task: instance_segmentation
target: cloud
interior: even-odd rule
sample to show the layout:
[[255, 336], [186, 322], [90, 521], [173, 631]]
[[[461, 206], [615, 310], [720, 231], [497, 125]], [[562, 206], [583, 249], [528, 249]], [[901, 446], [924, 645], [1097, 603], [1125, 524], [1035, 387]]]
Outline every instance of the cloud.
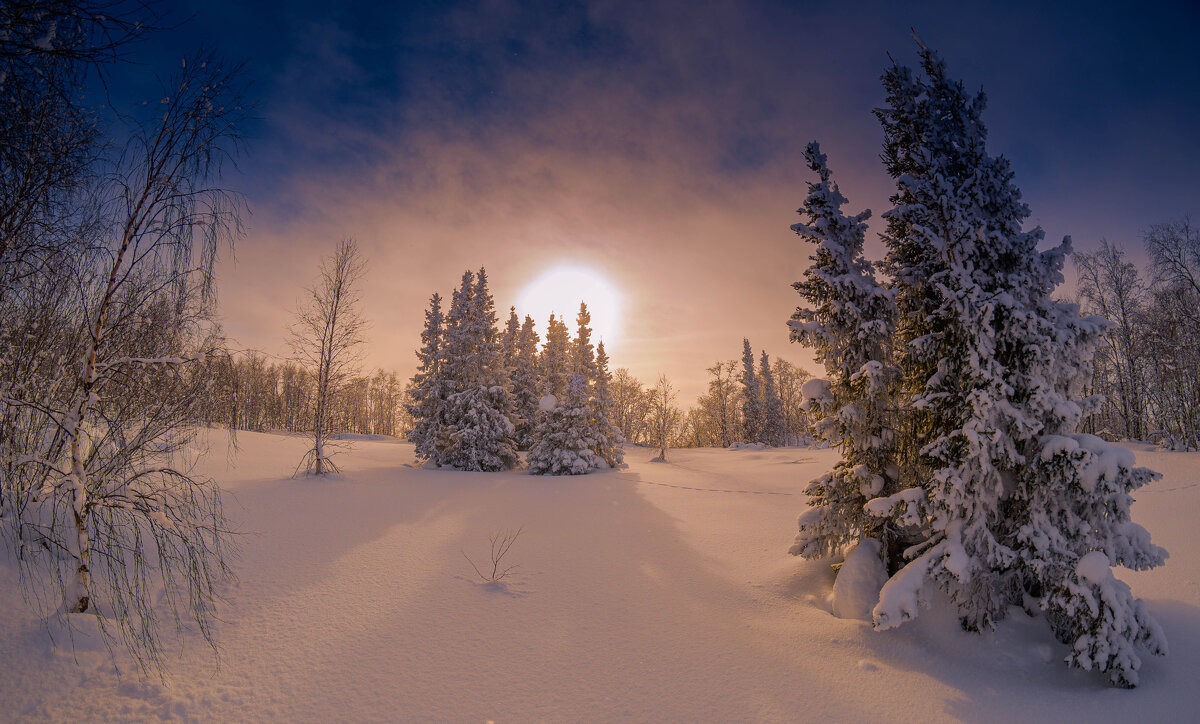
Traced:
[[[989, 78], [1005, 80], [990, 94], [999, 131], [1022, 182], [1020, 160], [1048, 122], [1010, 109], [1024, 102], [1022, 83], [1044, 97], [1052, 85], [1037, 85], [1043, 66], [1063, 60], [1069, 50], [1039, 50], [1037, 63], [1006, 67], [1008, 51], [997, 46], [1031, 18], [1028, 7], [987, 27], [880, 4], [873, 9], [815, 8], [789, 3], [594, 2], [561, 4], [550, 10], [525, 3], [483, 2], [452, 6], [449, 10], [369, 19], [395, 35], [364, 37], [344, 19], [312, 19], [294, 24], [291, 60], [280, 65], [262, 142], [268, 170], [253, 178], [253, 227], [224, 286], [229, 331], [270, 348], [271, 329], [281, 329], [297, 293], [341, 235], [355, 235], [371, 263], [364, 296], [366, 314], [375, 320], [369, 363], [411, 374], [424, 306], [434, 289], [447, 294], [464, 269], [487, 265], [499, 308], [505, 309], [540, 271], [563, 261], [595, 267], [626, 293], [625, 339], [612, 345], [613, 362], [650, 381], [662, 370], [674, 377], [687, 400], [703, 390], [705, 366], [740, 354], [742, 336], [770, 353], [807, 365], [811, 357], [788, 342], [785, 322], [797, 302], [790, 285], [807, 265], [807, 253], [788, 229], [806, 191], [801, 152], [808, 140], [820, 140], [852, 209], [873, 208], [872, 231], [879, 232], [891, 185], [878, 164], [880, 131], [869, 110], [881, 101], [878, 77], [890, 49], [902, 60], [911, 47], [907, 26], [918, 23], [928, 43], [946, 42], [951, 69], [973, 85]], [[1109, 176], [1110, 160], [1089, 160], [1089, 179], [1079, 179], [1076, 157], [1043, 155], [1026, 197], [1051, 240], [1096, 217], [1088, 198], [1124, 193], [1129, 185]], [[1103, 223], [1117, 225], [1131, 218], [1108, 204]]]

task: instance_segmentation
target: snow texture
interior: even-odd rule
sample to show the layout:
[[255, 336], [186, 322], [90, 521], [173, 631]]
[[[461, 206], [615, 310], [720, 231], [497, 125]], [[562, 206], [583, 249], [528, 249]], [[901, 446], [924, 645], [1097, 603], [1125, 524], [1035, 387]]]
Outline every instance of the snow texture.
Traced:
[[[167, 656], [168, 682], [116, 675], [86, 616], [74, 616], [76, 655], [59, 629], [51, 646], [43, 623], [21, 597], [10, 557], [0, 557], [0, 720], [30, 722], [235, 721], [239, 722], [464, 721], [980, 722], [1181, 722], [1194, 720], [1200, 665], [1200, 554], [1194, 544], [1200, 455], [1136, 447], [1138, 462], [1165, 473], [1138, 491], [1137, 521], [1176, 553], [1168, 567], [1122, 573], [1172, 640], [1171, 657], [1144, 661], [1138, 690], [1100, 691], [1094, 677], [1061, 665], [1071, 648], [1054, 640], [1041, 616], [1015, 611], [985, 637], [962, 632], [950, 603], [934, 594], [919, 619], [882, 635], [859, 621], [836, 619], [824, 602], [834, 582], [827, 562], [780, 556], [779, 543], [795, 532], [797, 482], [834, 467], [837, 451], [788, 448], [735, 453], [717, 449], [671, 450], [672, 463], [653, 465], [634, 455], [627, 469], [598, 472], [567, 484], [517, 471], [474, 473], [412, 466], [413, 444], [363, 440], [341, 459], [342, 478], [324, 486], [289, 479], [304, 438], [240, 432], [237, 458], [227, 462], [225, 435], [214, 432], [199, 472], [221, 480], [243, 549], [213, 620], [222, 655], [219, 669], [197, 634], [185, 633]], [[499, 587], [482, 586], [461, 553], [486, 560], [489, 534], [524, 523], [525, 531], [509, 555], [520, 567]]]

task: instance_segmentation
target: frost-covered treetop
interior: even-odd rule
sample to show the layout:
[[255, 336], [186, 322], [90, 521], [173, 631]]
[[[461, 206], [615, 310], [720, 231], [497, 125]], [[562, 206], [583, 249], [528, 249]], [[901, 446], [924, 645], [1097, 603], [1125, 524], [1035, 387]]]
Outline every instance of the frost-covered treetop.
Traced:
[[989, 156], [986, 148], [987, 132], [980, 116], [987, 104], [984, 92], [969, 96], [961, 82], [948, 78], [944, 61], [932, 50], [918, 43], [922, 74], [894, 63], [883, 76], [889, 106], [874, 110], [884, 129], [884, 161], [889, 174], [896, 179], [897, 191], [891, 198], [894, 207], [883, 215], [889, 224], [884, 237], [890, 248], [884, 268], [896, 282], [904, 280], [919, 284], [929, 281], [930, 266], [954, 269], [957, 276], [967, 276], [987, 294], [1015, 294], [1031, 300], [1049, 294], [1063, 279], [1061, 268], [1070, 249], [1069, 236], [1057, 247], [1038, 254], [1037, 247], [1045, 238], [1040, 226], [1023, 232], [1022, 225], [1031, 213], [1013, 179], [1014, 174], [1006, 158]]

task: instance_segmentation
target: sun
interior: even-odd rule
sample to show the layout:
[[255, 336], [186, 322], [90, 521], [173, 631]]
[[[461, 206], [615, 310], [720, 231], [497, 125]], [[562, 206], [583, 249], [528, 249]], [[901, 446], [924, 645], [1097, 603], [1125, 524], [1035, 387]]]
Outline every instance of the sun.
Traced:
[[545, 339], [546, 327], [551, 313], [564, 318], [573, 336], [576, 326], [576, 318], [581, 301], [586, 303], [591, 316], [592, 342], [604, 341], [607, 351], [611, 352], [618, 340], [621, 310], [621, 296], [616, 287], [597, 271], [580, 266], [558, 266], [546, 271], [522, 290], [516, 303], [519, 316], [530, 315], [535, 320], [540, 335]]

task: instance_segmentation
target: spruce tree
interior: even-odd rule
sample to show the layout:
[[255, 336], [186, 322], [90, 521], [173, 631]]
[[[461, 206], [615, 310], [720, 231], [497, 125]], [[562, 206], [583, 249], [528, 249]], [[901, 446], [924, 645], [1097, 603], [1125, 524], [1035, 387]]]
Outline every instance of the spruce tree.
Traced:
[[458, 391], [461, 383], [467, 373], [463, 369], [474, 352], [476, 344], [471, 332], [470, 318], [475, 287], [475, 277], [472, 271], [466, 270], [461, 278], [459, 288], [452, 292], [451, 303], [445, 319], [445, 329], [443, 346], [444, 354], [442, 369], [445, 376]]
[[[1012, 437], [1022, 411], [1009, 407], [1004, 353], [1016, 340], [1006, 322], [1022, 312], [1028, 289], [1016, 289], [1017, 276], [1036, 253], [1026, 238], [1020, 238], [1019, 221], [1027, 215], [1016, 191], [1010, 204], [994, 208], [992, 196], [1001, 168], [986, 154], [982, 94], [969, 98], [961, 85], [946, 78], [943, 65], [932, 53], [921, 51], [927, 78], [895, 64], [883, 77], [890, 107], [877, 111], [885, 132], [884, 161], [898, 185], [887, 218], [885, 266], [895, 281], [899, 314], [896, 340], [904, 390], [911, 410], [902, 455], [914, 464], [901, 466], [908, 485], [924, 487], [924, 499], [903, 502], [924, 507], [923, 555], [905, 569], [924, 573], [951, 596], [969, 630], [985, 629], [1002, 616], [1020, 590], [1011, 530], [1007, 530], [1005, 475], [1014, 472], [1021, 457]], [[893, 611], [877, 610], [879, 625], [895, 625]]]
[[761, 441], [763, 430], [763, 412], [762, 397], [758, 379], [755, 370], [755, 362], [753, 352], [748, 339], [744, 339], [742, 387], [743, 427], [745, 442], [754, 443]]
[[534, 432], [539, 414], [539, 404], [538, 349], [539, 336], [536, 330], [534, 320], [527, 314], [517, 335], [516, 349], [511, 376], [513, 403], [515, 412], [514, 421], [516, 428], [515, 434], [519, 449], [528, 450], [532, 444]]
[[443, 355], [443, 317], [441, 309], [441, 296], [435, 292], [431, 297], [429, 309], [425, 312], [425, 326], [421, 335], [422, 347], [417, 353], [419, 361], [418, 369], [411, 380], [410, 393], [411, 401], [405, 405], [408, 412], [415, 422], [407, 437], [415, 444], [417, 458], [423, 460], [433, 457], [439, 422], [447, 393], [441, 370]]
[[518, 463], [514, 426], [510, 418], [513, 412], [507, 371], [503, 363], [503, 354], [497, 334], [493, 300], [487, 285], [486, 271], [481, 268], [472, 287], [468, 271], [463, 278], [463, 287], [454, 300], [461, 303], [458, 315], [452, 305], [451, 317], [452, 324], [447, 334], [447, 359], [444, 369], [453, 359], [454, 385], [455, 392], [448, 397], [445, 407], [445, 424], [438, 435], [437, 448], [439, 464], [472, 471], [494, 471], [512, 468]]
[[761, 352], [759, 372], [763, 403], [762, 417], [763, 421], [763, 441], [772, 446], [781, 446], [784, 436], [784, 427], [783, 404], [776, 387], [773, 372], [770, 365], [769, 357], [765, 351]]
[[1058, 638], [1071, 647], [1070, 664], [1107, 672], [1114, 685], [1136, 685], [1140, 651], [1165, 653], [1162, 632], [1125, 585], [1111, 576], [1110, 564], [1141, 570], [1161, 564], [1166, 556], [1129, 517], [1130, 494], [1155, 476], [1135, 466], [1131, 452], [1074, 431], [1086, 407], [1078, 399], [1103, 324], [1079, 316], [1077, 307], [1052, 301], [1070, 241], [1040, 253], [1041, 229], [1021, 230], [1029, 215], [1006, 159], [987, 155], [982, 93], [972, 97], [946, 76], [944, 62], [922, 45], [922, 75], [895, 64], [883, 75], [888, 106], [877, 111], [885, 132], [884, 161], [897, 186], [884, 238], [899, 314], [895, 338], [906, 412], [896, 458], [901, 491], [866, 503], [871, 512], [894, 515], [901, 508], [909, 511], [922, 539], [908, 551], [912, 558], [884, 587], [873, 617], [877, 628], [890, 628], [916, 615], [922, 589], [930, 581], [949, 594], [968, 630], [987, 628], [1026, 598], [1037, 600]]
[[501, 338], [501, 346], [503, 365], [508, 370], [510, 375], [515, 366], [515, 361], [520, 330], [520, 321], [517, 315], [515, 305], [510, 310], [510, 314], [503, 334]]
[[613, 414], [615, 403], [610, 386], [611, 378], [608, 367], [609, 360], [605, 350], [604, 343], [602, 339], [597, 345], [595, 366], [596, 374], [592, 397], [592, 410], [595, 445], [594, 449], [598, 458], [611, 468], [623, 463], [623, 438], [615, 423]]
[[542, 379], [541, 391], [543, 396], [548, 395], [559, 397], [565, 394], [572, 366], [571, 343], [568, 329], [566, 324], [551, 314], [548, 325], [546, 339], [540, 356], [539, 363]]
[[544, 399], [554, 401], [554, 407], [545, 410], [537, 429], [536, 440], [528, 455], [528, 461], [531, 474], [570, 475], [582, 475], [599, 466], [601, 461], [595, 451], [596, 441], [593, 436], [592, 409], [589, 401], [585, 377], [579, 374], [572, 374], [569, 380], [568, 387], [564, 397], [556, 399], [550, 396]]
[[445, 317], [439, 374], [444, 402], [440, 406], [432, 427], [433, 437], [430, 459], [439, 467], [449, 464], [445, 451], [453, 444], [448, 401], [452, 397], [463, 392], [472, 381], [467, 379], [474, 356], [474, 343], [469, 322], [475, 285], [474, 273], [467, 269], [461, 278], [459, 288], [452, 292], [450, 306]]
[[571, 366], [572, 374], [582, 375], [589, 385], [593, 382], [595, 374], [595, 355], [593, 346], [591, 342], [590, 314], [587, 309], [586, 303], [581, 302], [577, 318], [577, 326], [576, 335], [572, 345]]
[[822, 393], [812, 395], [824, 416], [816, 425], [817, 436], [839, 449], [843, 458], [832, 471], [811, 482], [807, 488], [810, 510], [800, 517], [798, 537], [789, 552], [814, 559], [845, 552], [865, 540], [874, 540], [893, 571], [902, 565], [901, 544], [906, 542], [901, 523], [870, 515], [864, 508], [870, 499], [899, 492], [893, 464], [895, 440], [888, 411], [896, 372], [889, 362], [889, 340], [895, 315], [891, 294], [876, 281], [872, 265], [862, 255], [870, 210], [848, 217], [841, 209], [847, 201], [832, 178], [826, 157], [815, 142], [808, 145], [804, 156], [818, 179], [808, 184], [809, 193], [800, 211], [805, 221], [791, 227], [801, 238], [815, 245], [804, 279], [793, 285], [807, 305], [797, 308], [789, 323], [792, 341], [811, 346], [826, 370], [826, 380], [806, 383], [805, 387]]

